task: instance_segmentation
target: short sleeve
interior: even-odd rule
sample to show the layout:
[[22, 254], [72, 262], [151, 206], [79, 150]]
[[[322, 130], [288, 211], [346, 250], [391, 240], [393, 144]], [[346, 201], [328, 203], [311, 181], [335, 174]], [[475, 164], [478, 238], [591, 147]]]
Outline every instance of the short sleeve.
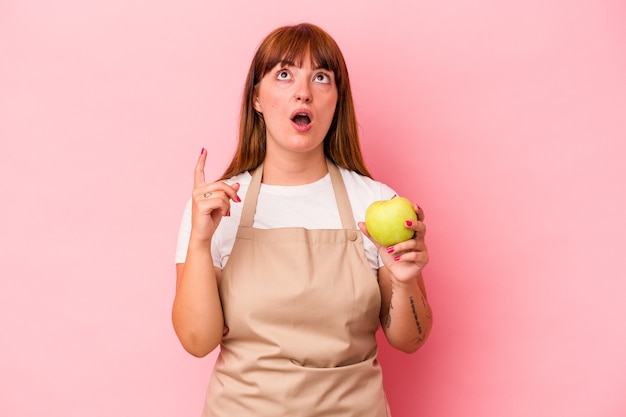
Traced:
[[[397, 195], [394, 189], [383, 183], [381, 183], [380, 191], [381, 191], [379, 200], [388, 200], [392, 198]], [[373, 243], [366, 238], [367, 243], [368, 243], [376, 254], [377, 263], [379, 268], [384, 265], [382, 260], [380, 256]]]

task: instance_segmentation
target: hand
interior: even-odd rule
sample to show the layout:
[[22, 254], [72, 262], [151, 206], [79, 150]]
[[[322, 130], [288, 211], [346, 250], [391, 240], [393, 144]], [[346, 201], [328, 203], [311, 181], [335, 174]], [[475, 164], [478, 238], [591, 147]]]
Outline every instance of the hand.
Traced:
[[398, 283], [409, 283], [417, 279], [420, 275], [422, 270], [430, 260], [425, 242], [425, 236], [426, 228], [423, 222], [425, 217], [423, 211], [418, 205], [414, 204], [414, 209], [417, 214], [418, 220], [407, 223], [404, 226], [415, 231], [414, 237], [408, 240], [389, 247], [383, 247], [371, 238], [367, 230], [364, 222], [359, 222], [358, 226], [365, 236], [369, 238], [377, 248], [383, 262]]
[[230, 201], [240, 202], [241, 201], [237, 194], [240, 185], [237, 183], [230, 186], [222, 181], [218, 181], [206, 184], [204, 171], [207, 154], [207, 152], [203, 149], [195, 167], [194, 182], [194, 186], [192, 194], [192, 223], [191, 238], [203, 242], [210, 242], [211, 239], [223, 216], [230, 216]]

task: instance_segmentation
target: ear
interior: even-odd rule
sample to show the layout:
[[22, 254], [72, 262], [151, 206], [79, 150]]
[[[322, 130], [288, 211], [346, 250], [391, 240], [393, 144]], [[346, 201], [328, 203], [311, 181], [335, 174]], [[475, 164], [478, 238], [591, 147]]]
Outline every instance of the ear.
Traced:
[[262, 113], [262, 107], [260, 102], [258, 96], [256, 96], [253, 101], [253, 105], [255, 110], [260, 113]]

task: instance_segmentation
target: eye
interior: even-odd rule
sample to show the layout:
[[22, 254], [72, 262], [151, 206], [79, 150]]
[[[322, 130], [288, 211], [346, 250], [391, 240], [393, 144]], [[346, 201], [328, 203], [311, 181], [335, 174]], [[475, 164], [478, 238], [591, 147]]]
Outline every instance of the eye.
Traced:
[[291, 77], [291, 73], [288, 70], [282, 69], [276, 73], [276, 79], [279, 80], [289, 80], [293, 77]]
[[329, 74], [322, 72], [315, 74], [314, 80], [315, 82], [320, 83], [328, 84], [331, 83], [331, 78]]

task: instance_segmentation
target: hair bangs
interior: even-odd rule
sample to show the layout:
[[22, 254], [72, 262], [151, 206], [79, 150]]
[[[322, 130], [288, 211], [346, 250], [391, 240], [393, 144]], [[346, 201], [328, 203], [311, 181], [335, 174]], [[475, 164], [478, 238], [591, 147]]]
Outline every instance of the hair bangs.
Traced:
[[268, 45], [260, 49], [266, 53], [260, 58], [255, 73], [255, 85], [272, 69], [279, 64], [301, 67], [308, 53], [312, 67], [332, 71], [336, 78], [341, 76], [341, 53], [337, 45], [326, 33], [308, 25], [300, 25], [296, 26], [281, 28], [268, 38]]

